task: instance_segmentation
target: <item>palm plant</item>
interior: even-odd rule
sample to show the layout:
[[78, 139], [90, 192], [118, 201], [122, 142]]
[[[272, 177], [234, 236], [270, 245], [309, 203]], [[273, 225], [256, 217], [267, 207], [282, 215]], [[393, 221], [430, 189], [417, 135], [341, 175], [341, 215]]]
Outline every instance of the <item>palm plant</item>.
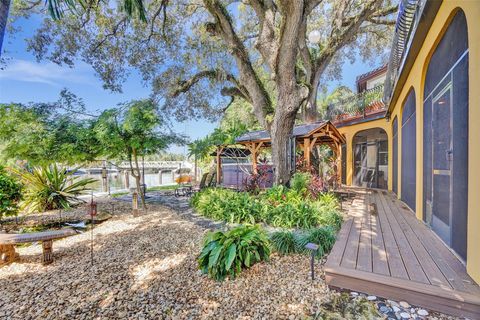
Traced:
[[[45, 5], [50, 15], [54, 19], [61, 19], [66, 11], [76, 13], [79, 7], [83, 10], [85, 10], [89, 7], [94, 7], [101, 1], [95, 0], [45, 0]], [[121, 9], [126, 13], [128, 17], [136, 17], [143, 22], [147, 21], [145, 8], [143, 0], [123, 0]], [[10, 4], [11, 0], [0, 0], [0, 57], [2, 50], [2, 46], [7, 23]], [[165, 10], [168, 0], [162, 0], [160, 10]], [[108, 1], [106, 3], [108, 6]]]
[[207, 136], [207, 138], [202, 139], [198, 139], [189, 144], [188, 145], [188, 155], [187, 155], [189, 158], [194, 157], [194, 175], [195, 179], [197, 179], [198, 171], [198, 161], [201, 161], [208, 157], [209, 154], [212, 149], [212, 146]]
[[19, 176], [20, 180], [24, 186], [24, 198], [20, 208], [27, 213], [64, 208], [69, 208], [73, 204], [83, 202], [77, 197], [89, 191], [88, 185], [97, 181], [92, 178], [81, 178], [74, 175], [77, 170], [69, 170], [54, 165], [37, 167], [30, 171], [24, 170], [19, 170], [11, 169], [15, 174]]

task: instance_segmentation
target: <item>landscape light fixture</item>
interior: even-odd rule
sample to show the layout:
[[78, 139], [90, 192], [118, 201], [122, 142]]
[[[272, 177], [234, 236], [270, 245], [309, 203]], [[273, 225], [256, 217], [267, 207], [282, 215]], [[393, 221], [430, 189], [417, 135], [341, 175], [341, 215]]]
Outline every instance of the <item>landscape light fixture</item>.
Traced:
[[319, 31], [318, 30], [314, 30], [309, 33], [308, 38], [309, 42], [313, 44], [319, 44], [321, 39], [321, 35]]
[[318, 245], [314, 243], [307, 243], [305, 246], [306, 249], [310, 251], [311, 251], [311, 260], [310, 264], [311, 268], [311, 276], [312, 282], [314, 279], [314, 263], [315, 255], [319, 248], [319, 245]]

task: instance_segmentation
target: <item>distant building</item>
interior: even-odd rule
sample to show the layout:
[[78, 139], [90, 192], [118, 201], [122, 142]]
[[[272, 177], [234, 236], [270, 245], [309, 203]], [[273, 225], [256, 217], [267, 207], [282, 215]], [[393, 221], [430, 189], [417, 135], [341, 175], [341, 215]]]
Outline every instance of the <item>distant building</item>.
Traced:
[[383, 86], [386, 78], [387, 70], [387, 64], [366, 73], [359, 75], [356, 79], [356, 83], [357, 93], [361, 93], [367, 90], [373, 89], [378, 86]]
[[384, 84], [387, 72], [387, 64], [356, 77], [356, 85], [357, 93], [338, 102], [327, 107], [327, 119], [338, 127], [354, 124], [381, 118], [385, 115], [386, 108], [382, 100], [384, 89]]

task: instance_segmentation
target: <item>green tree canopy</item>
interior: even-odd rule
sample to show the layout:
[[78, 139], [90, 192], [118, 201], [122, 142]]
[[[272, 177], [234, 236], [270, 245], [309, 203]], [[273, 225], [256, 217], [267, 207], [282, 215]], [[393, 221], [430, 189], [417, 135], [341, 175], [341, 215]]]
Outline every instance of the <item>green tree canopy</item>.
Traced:
[[289, 162], [284, 151], [299, 113], [308, 122], [317, 120], [317, 94], [322, 82], [340, 78], [342, 64], [358, 59], [375, 60], [386, 55], [397, 7], [394, 0], [298, 0], [294, 1], [272, 0], [231, 1], [225, 0], [180, 0], [167, 2], [154, 0], [146, 4], [148, 27], [131, 21], [106, 5], [79, 17], [57, 21], [47, 19], [28, 43], [29, 48], [39, 60], [46, 59], [58, 64], [74, 65], [79, 59], [91, 65], [108, 89], [120, 91], [131, 70], [138, 71], [145, 82], [151, 85], [154, 98], [161, 102], [162, 113], [182, 120], [203, 117], [215, 119], [237, 100], [244, 100], [252, 106], [252, 112], [260, 125], [271, 133], [272, 141], [272, 157], [276, 170], [276, 183], [287, 183], [290, 177]]
[[17, 214], [19, 207], [19, 203], [22, 197], [21, 193], [22, 187], [20, 183], [2, 167], [0, 165], [0, 220], [4, 215], [8, 216]]
[[92, 131], [94, 119], [85, 113], [83, 102], [75, 96], [64, 90], [59, 101], [52, 103], [32, 103], [27, 105], [17, 104], [0, 104], [0, 142], [2, 146], [1, 161], [25, 160], [32, 164], [48, 164], [54, 161], [71, 164], [94, 160], [98, 153], [96, 139]]
[[[144, 155], [153, 154], [165, 149], [171, 144], [175, 143], [180, 144], [185, 142], [185, 137], [168, 131], [166, 127], [166, 121], [160, 117], [157, 103], [150, 99], [144, 100], [137, 100], [126, 103], [116, 108], [109, 109], [102, 112], [95, 124], [93, 130], [98, 141], [102, 154], [112, 159], [119, 159], [128, 160], [130, 164], [131, 174], [135, 178], [137, 186], [137, 190], [141, 191], [141, 174], [139, 164], [139, 158]], [[142, 202], [145, 208], [144, 193], [140, 192], [142, 198]]]

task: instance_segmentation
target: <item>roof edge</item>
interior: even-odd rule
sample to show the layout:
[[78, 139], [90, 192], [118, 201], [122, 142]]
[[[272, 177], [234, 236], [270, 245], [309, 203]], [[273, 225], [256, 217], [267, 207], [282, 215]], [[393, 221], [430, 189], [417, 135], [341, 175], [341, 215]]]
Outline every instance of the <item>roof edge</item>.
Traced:
[[416, 25], [412, 31], [413, 36], [411, 37], [410, 42], [399, 69], [397, 77], [394, 83], [392, 93], [389, 100], [385, 103], [388, 106], [386, 115], [388, 118], [399, 98], [400, 93], [405, 83], [417, 57], [423, 45], [426, 36], [430, 30], [432, 24], [443, 1], [444, 0], [427, 0], [420, 14], [419, 22]]

